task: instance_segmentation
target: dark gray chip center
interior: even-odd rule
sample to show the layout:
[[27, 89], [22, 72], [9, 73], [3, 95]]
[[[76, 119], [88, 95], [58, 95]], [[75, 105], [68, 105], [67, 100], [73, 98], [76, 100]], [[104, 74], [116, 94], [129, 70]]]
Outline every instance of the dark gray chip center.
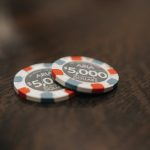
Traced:
[[107, 79], [108, 78], [108, 74], [107, 73], [104, 69], [97, 65], [91, 63], [83, 62], [68, 62], [70, 63], [66, 63], [63, 67], [63, 70], [65, 74], [66, 74], [70, 77], [75, 80], [87, 82], [101, 82]]
[[25, 83], [30, 87], [33, 89], [41, 91], [54, 91], [62, 89], [61, 86], [60, 86], [54, 82], [51, 76], [51, 72], [50, 69], [39, 69], [41, 70], [37, 70], [32, 72], [28, 75], [27, 76], [25, 80]]

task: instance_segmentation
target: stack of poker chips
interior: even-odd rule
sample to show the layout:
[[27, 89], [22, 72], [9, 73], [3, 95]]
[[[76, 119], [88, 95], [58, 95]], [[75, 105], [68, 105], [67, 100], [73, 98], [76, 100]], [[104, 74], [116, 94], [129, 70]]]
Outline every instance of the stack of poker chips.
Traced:
[[108, 92], [114, 89], [118, 83], [119, 79], [119, 75], [115, 69], [109, 65], [101, 61], [92, 58], [80, 56], [68, 56], [57, 60], [53, 63], [42, 63], [29, 66], [21, 70], [15, 75], [14, 80], [14, 88], [17, 94], [24, 98], [24, 99], [36, 102], [45, 103], [55, 102], [59, 102], [67, 100], [74, 96], [76, 92], [85, 93], [99, 93], [99, 94]]

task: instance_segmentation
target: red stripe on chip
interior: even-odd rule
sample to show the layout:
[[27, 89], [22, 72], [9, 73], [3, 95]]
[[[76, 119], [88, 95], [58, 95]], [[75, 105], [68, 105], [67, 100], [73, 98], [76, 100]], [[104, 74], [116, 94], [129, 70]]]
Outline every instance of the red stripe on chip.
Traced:
[[61, 70], [57, 69], [52, 69], [52, 75], [55, 79], [56, 77], [56, 75], [63, 75], [63, 72]]
[[93, 87], [92, 92], [103, 92], [104, 90], [104, 86], [102, 84], [94, 83], [96, 84], [92, 84], [91, 83], [92, 89]]
[[108, 69], [108, 72], [111, 74], [117, 74], [117, 71], [115, 69], [111, 68], [112, 69]]
[[32, 69], [32, 67], [30, 66], [28, 67], [27, 67], [22, 70], [27, 71], [33, 70]]
[[71, 59], [75, 61], [81, 61], [82, 59], [82, 57], [80, 56], [72, 56]]
[[26, 94], [30, 92], [30, 89], [25, 87], [22, 88], [18, 90], [19, 94], [23, 97], [26, 97]]
[[65, 92], [69, 94], [69, 96], [73, 96], [74, 95], [74, 91], [73, 91], [66, 89], [65, 88]]

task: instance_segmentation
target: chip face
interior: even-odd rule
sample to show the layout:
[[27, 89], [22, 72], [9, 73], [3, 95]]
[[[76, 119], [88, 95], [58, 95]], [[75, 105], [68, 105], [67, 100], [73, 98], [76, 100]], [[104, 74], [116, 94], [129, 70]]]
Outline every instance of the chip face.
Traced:
[[37, 102], [57, 102], [66, 100], [70, 98], [70, 96], [74, 95], [74, 92], [66, 89], [59, 85], [52, 79], [51, 72], [51, 64], [47, 64], [41, 63], [43, 64], [37, 64], [27, 67], [23, 69], [17, 73], [14, 79], [14, 88], [17, 93], [28, 100], [34, 101]]
[[81, 56], [75, 57], [68, 56], [60, 59], [54, 62], [52, 66], [52, 74], [56, 81], [61, 84], [61, 85], [73, 90], [86, 93], [102, 93], [110, 91], [116, 86], [119, 80], [119, 76], [116, 70], [107, 64], [103, 62], [90, 58]]
[[51, 77], [51, 74], [50, 69], [45, 69], [47, 68], [43, 69], [36, 70], [28, 74], [25, 79], [25, 83], [31, 88], [35, 90], [44, 91], [56, 91], [61, 89], [61, 87], [57, 84], [55, 83]]

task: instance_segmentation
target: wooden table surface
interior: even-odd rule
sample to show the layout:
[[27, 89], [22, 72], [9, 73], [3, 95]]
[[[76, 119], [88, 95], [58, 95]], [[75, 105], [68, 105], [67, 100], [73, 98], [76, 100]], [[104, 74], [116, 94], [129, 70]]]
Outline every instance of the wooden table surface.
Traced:
[[[150, 2], [145, 0], [117, 0], [113, 1], [107, 0], [75, 0], [57, 1], [37, 0], [36, 2], [32, 0], [13, 0], [15, 1], [7, 0], [1, 2], [0, 9], [0, 149], [3, 150], [97, 150], [150, 150], [150, 52]], [[117, 89], [107, 94], [94, 96], [90, 96], [78, 94], [75, 97], [68, 101], [56, 104], [38, 104], [21, 100], [14, 92], [12, 83], [15, 73], [24, 67], [35, 63], [46, 62], [52, 62], [61, 57], [69, 55], [82, 55], [92, 57], [108, 63], [113, 66], [118, 70], [120, 77], [120, 81]]]

